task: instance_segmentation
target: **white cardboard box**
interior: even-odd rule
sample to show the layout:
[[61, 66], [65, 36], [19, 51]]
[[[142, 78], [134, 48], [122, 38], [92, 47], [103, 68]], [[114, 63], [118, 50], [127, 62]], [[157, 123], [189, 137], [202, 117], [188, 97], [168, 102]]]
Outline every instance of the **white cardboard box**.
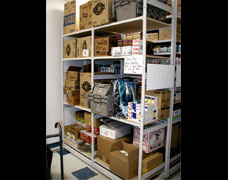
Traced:
[[131, 126], [123, 123], [119, 124], [121, 125], [119, 127], [118, 124], [120, 122], [115, 121], [113, 124], [115, 125], [111, 127], [106, 125], [100, 125], [100, 135], [111, 138], [112, 139], [117, 139], [131, 133]]
[[[162, 147], [163, 147], [164, 143], [165, 131], [165, 127], [163, 127], [160, 125], [155, 126], [155, 125], [148, 128], [144, 129], [143, 142], [143, 149], [145, 153], [149, 153], [154, 151]], [[140, 137], [140, 128], [135, 126], [134, 129], [133, 140], [133, 144], [137, 146], [138, 146]], [[153, 123], [156, 124], [158, 123]]]

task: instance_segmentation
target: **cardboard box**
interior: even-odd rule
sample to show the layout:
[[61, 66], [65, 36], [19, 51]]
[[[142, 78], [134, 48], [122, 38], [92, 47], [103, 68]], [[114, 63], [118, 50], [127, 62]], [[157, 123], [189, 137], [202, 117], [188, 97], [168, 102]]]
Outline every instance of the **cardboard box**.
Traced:
[[[92, 113], [88, 112], [83, 113], [85, 114], [85, 124], [92, 126], [91, 118], [91, 114]], [[102, 118], [96, 118], [98, 119], [94, 119], [94, 127], [99, 127], [101, 125], [101, 121], [99, 120]]]
[[68, 104], [72, 106], [79, 105], [80, 105], [80, 96], [78, 95], [74, 96], [67, 96], [67, 100]]
[[77, 81], [81, 80], [80, 79], [80, 73], [79, 73], [82, 68], [83, 67], [71, 66], [70, 66], [67, 71], [66, 74], [66, 79]]
[[[75, 89], [79, 89], [80, 85], [80, 81], [76, 80], [65, 79], [65, 87], [68, 88]], [[78, 76], [79, 78], [79, 75]]]
[[94, 55], [97, 56], [107, 56], [111, 55], [111, 48], [117, 46], [118, 44], [117, 39], [112, 37], [103, 37], [101, 38], [96, 38], [95, 41], [95, 50]]
[[76, 46], [77, 40], [75, 39], [71, 39], [73, 40], [67, 40], [63, 41], [63, 58], [76, 58]]
[[170, 108], [164, 108], [162, 109], [158, 109], [158, 119], [164, 119], [169, 117], [170, 115]]
[[162, 89], [160, 90], [151, 90], [145, 91], [145, 94], [148, 95], [154, 96], [158, 96], [158, 109], [161, 109], [170, 107], [170, 103], [171, 91], [169, 90]]
[[77, 58], [90, 57], [91, 57], [91, 36], [86, 36], [88, 37], [77, 38]]
[[[143, 142], [143, 150], [145, 153], [149, 153], [154, 151], [162, 147], [163, 147], [164, 143], [165, 132], [165, 128], [160, 128], [159, 125], [157, 126], [153, 125], [153, 126], [148, 127], [144, 129]], [[140, 131], [139, 127], [134, 127], [133, 144], [137, 146], [138, 146], [140, 137]], [[160, 123], [155, 123], [158, 124], [159, 124]], [[153, 124], [155, 124], [154, 122]]]
[[[80, 133], [80, 139], [81, 139], [87, 143], [91, 145], [92, 143], [92, 134], [88, 132], [85, 130], [81, 130]], [[98, 144], [97, 143], [97, 137], [98, 136], [94, 135], [94, 145]]]
[[[159, 29], [159, 40], [170, 40], [171, 38], [171, 28], [161, 28], [163, 29]], [[176, 39], [180, 41], [181, 39], [181, 35], [180, 28], [179, 27], [181, 26], [177, 26], [177, 28]]]
[[180, 133], [180, 126], [177, 122], [177, 124], [174, 124], [172, 127], [171, 143], [171, 148], [173, 148], [177, 147], [180, 143], [179, 139]]
[[119, 176], [124, 179], [130, 179], [138, 175], [138, 159], [139, 151], [138, 147], [137, 147], [132, 144], [128, 144], [124, 142], [120, 141], [122, 142], [118, 142], [119, 146], [119, 150], [112, 151], [110, 154], [110, 165], [109, 167], [111, 171], [112, 171]]
[[80, 131], [86, 129], [78, 125], [77, 125], [75, 126], [70, 127], [69, 131], [74, 141], [78, 141], [76, 140], [79, 139], [80, 135]]
[[87, 99], [88, 93], [92, 92], [91, 91], [91, 73], [85, 72], [80, 72], [80, 106], [87, 107], [88, 109], [87, 103]]
[[150, 171], [163, 163], [163, 154], [158, 152], [157, 152], [155, 153], [154, 153], [147, 157], [142, 160], [142, 175]]
[[75, 120], [80, 122], [85, 123], [85, 111], [81, 111], [83, 110], [79, 111], [75, 111]]
[[64, 4], [64, 34], [66, 34], [71, 33], [76, 31], [76, 1], [74, 0], [69, 2], [68, 2]]
[[104, 24], [106, 24], [112, 22], [112, 0], [92, 0], [92, 25], [94, 26], [98, 26]]
[[87, 64], [89, 65], [83, 65], [83, 72], [91, 72], [91, 64]]
[[80, 30], [82, 30], [87, 29], [92, 27], [92, 1], [88, 1], [88, 2], [80, 6]]
[[125, 136], [118, 139], [114, 139], [116, 140], [107, 137], [101, 136], [103, 135], [98, 135], [97, 138], [97, 154], [99, 158], [108, 164], [110, 163], [110, 153], [111, 151], [119, 149], [118, 144], [116, 144], [116, 142], [122, 141], [126, 142], [131, 143], [131, 137], [129, 136]]
[[131, 126], [127, 124], [122, 123], [117, 121], [113, 121], [109, 123], [106, 123], [106, 125], [101, 125], [99, 126], [100, 130], [100, 135], [111, 138], [112, 139], [117, 139], [131, 133]]
[[76, 96], [80, 97], [80, 90], [78, 89], [74, 89], [76, 90], [70, 90], [67, 92], [67, 96], [72, 97], [72, 96]]
[[146, 40], [152, 42], [153, 41], [157, 41], [158, 39], [158, 33], [148, 33], [146, 36]]

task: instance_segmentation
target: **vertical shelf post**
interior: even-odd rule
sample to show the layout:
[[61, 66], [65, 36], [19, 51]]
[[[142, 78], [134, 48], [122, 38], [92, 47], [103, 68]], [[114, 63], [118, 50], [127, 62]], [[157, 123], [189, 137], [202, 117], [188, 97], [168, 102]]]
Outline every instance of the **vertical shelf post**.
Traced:
[[[91, 32], [91, 47], [92, 45], [91, 50], [91, 89], [93, 88], [94, 84], [94, 27], [92, 27]], [[91, 165], [93, 168], [94, 164], [94, 113], [91, 112], [91, 125], [92, 141], [92, 146], [91, 144], [92, 154]]]
[[[165, 178], [169, 177], [170, 173], [169, 171], [170, 161], [170, 156], [171, 138], [172, 130], [173, 110], [174, 92], [174, 83], [173, 86], [171, 89], [171, 93], [170, 110], [170, 114], [168, 120], [167, 132], [166, 141], [165, 161]], [[176, 31], [177, 13], [177, 0], [172, 0], [172, 17], [171, 24], [172, 22], [171, 37], [171, 60], [170, 65], [175, 66], [176, 52]], [[174, 74], [175, 72], [175, 67], [173, 72]]]
[[140, 135], [139, 152], [139, 156], [138, 173], [138, 179], [141, 180], [142, 172], [142, 157], [143, 145], [143, 141], [144, 123], [144, 107], [145, 89], [145, 77], [146, 59], [146, 38], [147, 20], [147, 0], [143, 0], [143, 25], [142, 32], [143, 38], [142, 36], [143, 44], [143, 55], [142, 72], [142, 80], [141, 97], [141, 116], [140, 131]]
[[64, 78], [64, 61], [62, 60], [63, 56], [63, 34], [64, 36], [63, 26], [64, 18], [62, 18], [61, 23], [61, 53], [60, 51], [61, 55], [61, 78], [60, 76], [61, 82], [61, 91], [60, 89], [61, 95], [61, 112], [62, 112], [61, 116], [62, 118], [60, 122], [62, 123], [61, 126], [62, 124], [62, 129], [63, 137], [64, 139], [64, 133], [65, 135], [64, 128], [64, 102], [63, 104], [64, 98], [63, 86]]

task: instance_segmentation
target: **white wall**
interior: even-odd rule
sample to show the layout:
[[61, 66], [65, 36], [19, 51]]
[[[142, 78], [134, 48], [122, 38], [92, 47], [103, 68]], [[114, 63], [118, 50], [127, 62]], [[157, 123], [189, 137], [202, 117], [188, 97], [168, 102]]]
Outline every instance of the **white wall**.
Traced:
[[[58, 129], [54, 127], [55, 123], [60, 121], [62, 116], [61, 107], [61, 78], [61, 21], [63, 17], [64, 11], [64, 3], [67, 1], [61, 0], [47, 0], [46, 3], [46, 134], [50, 134], [59, 133]], [[56, 138], [51, 138], [47, 139], [47, 143], [51, 143], [59, 140]]]
[[[57, 128], [54, 128], [55, 123], [61, 121], [62, 116], [62, 112], [61, 105], [62, 105], [61, 98], [61, 50], [62, 52], [61, 45], [61, 25], [62, 27], [61, 21], [64, 15], [64, 4], [71, 0], [46, 0], [46, 134], [54, 134], [59, 132]], [[76, 0], [76, 6], [77, 14], [79, 14], [79, 6], [89, 0]], [[47, 143], [51, 143], [59, 140], [56, 138], [51, 138], [47, 139]]]

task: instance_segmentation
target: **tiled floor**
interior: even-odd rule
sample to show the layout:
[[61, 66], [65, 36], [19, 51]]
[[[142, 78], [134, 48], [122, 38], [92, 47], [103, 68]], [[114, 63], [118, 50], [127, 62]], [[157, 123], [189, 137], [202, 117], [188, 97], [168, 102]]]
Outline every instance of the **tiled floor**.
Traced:
[[[91, 167], [66, 150], [64, 150], [63, 161], [64, 175], [64, 179], [69, 180], [75, 180], [79, 179], [75, 177], [72, 173], [76, 173], [74, 172], [79, 170], [83, 171], [81, 169], [89, 171], [91, 170], [93, 171], [89, 173], [91, 173], [93, 177], [89, 178], [89, 180], [109, 180], [109, 178], [103, 175], [103, 174], [96, 170]], [[51, 176], [52, 180], [56, 180], [61, 179], [60, 166], [60, 156], [57, 150], [53, 150], [52, 149], [53, 153], [51, 168]], [[180, 173], [180, 171], [171, 176], [169, 179], [170, 180], [181, 180]], [[88, 178], [80, 178], [80, 180], [85, 180]], [[77, 176], [80, 177], [82, 176]]]

